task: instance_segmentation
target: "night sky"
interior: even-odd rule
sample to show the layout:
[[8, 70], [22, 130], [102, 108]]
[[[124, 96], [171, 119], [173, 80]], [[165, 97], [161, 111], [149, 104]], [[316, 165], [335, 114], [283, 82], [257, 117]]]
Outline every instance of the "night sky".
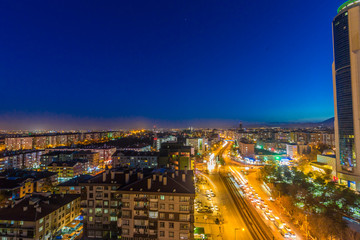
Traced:
[[228, 122], [247, 121], [265, 122], [282, 121], [311, 121], [324, 120], [333, 116], [333, 101], [331, 65], [333, 60], [331, 22], [338, 8], [344, 1], [283, 0], [273, 1], [264, 0], [252, 1], [205, 0], [143, 1], [130, 0], [98, 1], [38, 1], [2, 0], [0, 4], [0, 71], [1, 87], [0, 128], [12, 126], [20, 120], [27, 123], [41, 119], [56, 119], [57, 122], [86, 121], [96, 123], [117, 121], [119, 125], [138, 120], [156, 124], [165, 123], [220, 121]]

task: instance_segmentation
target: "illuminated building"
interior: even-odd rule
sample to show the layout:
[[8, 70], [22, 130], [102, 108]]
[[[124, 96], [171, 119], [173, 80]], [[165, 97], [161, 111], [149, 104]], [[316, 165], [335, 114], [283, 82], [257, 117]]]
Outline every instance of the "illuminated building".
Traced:
[[48, 171], [39, 172], [35, 171], [14, 170], [10, 170], [0, 174], [0, 194], [11, 200], [22, 199], [26, 194], [30, 194], [36, 192], [48, 191], [50, 189], [47, 189], [48, 185], [56, 185], [58, 182], [57, 173], [48, 172]]
[[317, 162], [314, 162], [311, 164], [313, 168], [316, 167], [320, 169], [322, 169], [323, 172], [328, 173], [330, 174], [332, 179], [335, 181], [337, 181], [336, 172], [336, 157], [335, 153], [331, 150], [325, 150], [321, 155], [317, 155]]
[[70, 179], [83, 174], [86, 174], [89, 167], [89, 162], [86, 160], [72, 160], [70, 161], [55, 161], [49, 164], [46, 169], [51, 172], [55, 172], [58, 173], [58, 178], [59, 182], [62, 182], [70, 180]]
[[127, 151], [117, 151], [113, 154], [112, 159], [112, 165], [114, 168], [119, 167], [125, 167], [144, 168], [156, 168], [158, 164], [158, 153], [156, 152], [149, 152]]
[[286, 151], [287, 155], [291, 158], [293, 158], [298, 155], [298, 148], [297, 144], [287, 144], [286, 147]]
[[188, 146], [192, 146], [194, 148], [195, 152], [195, 154], [199, 154], [201, 155], [205, 152], [207, 143], [207, 139], [203, 138], [187, 138], [186, 141], [186, 145]]
[[360, 0], [352, 0], [341, 5], [336, 16], [333, 21], [333, 47], [334, 52], [333, 75], [334, 96], [335, 118], [336, 153], [337, 163], [337, 175], [341, 184], [346, 184], [349, 188], [360, 190], [360, 167], [357, 161], [360, 151], [360, 87], [359, 83], [360, 73], [360, 40], [359, 36], [360, 28]]
[[166, 167], [168, 166], [173, 167], [177, 170], [193, 169], [194, 167], [194, 162], [193, 157], [194, 151], [193, 147], [189, 146], [184, 146], [184, 144], [180, 143], [163, 143], [160, 150], [158, 163], [159, 167]]
[[80, 214], [80, 195], [74, 194], [69, 194], [65, 195], [55, 194], [50, 195], [48, 194], [39, 194], [35, 195], [29, 196], [23, 200], [10, 206], [0, 209], [0, 236], [4, 239], [35, 239], [40, 240], [55, 239], [55, 234], [74, 219]]
[[176, 142], [177, 140], [178, 139], [174, 136], [170, 135], [163, 137], [156, 137], [153, 139], [154, 143], [154, 148], [158, 151], [160, 150], [161, 146], [162, 143], [171, 142]]
[[255, 152], [255, 143], [252, 142], [246, 139], [242, 139], [238, 142], [240, 154], [244, 157], [253, 157]]
[[161, 169], [154, 171], [150, 169], [138, 170], [130, 170], [112, 169], [104, 172], [87, 181], [88, 182], [79, 184], [86, 187], [87, 200], [84, 219], [84, 239], [121, 239], [127, 240], [140, 239], [158, 239], [163, 240], [172, 239], [176, 240], [185, 239], [193, 239], [194, 219], [194, 211], [193, 207], [195, 195], [195, 190], [192, 171], [176, 171], [165, 169]]

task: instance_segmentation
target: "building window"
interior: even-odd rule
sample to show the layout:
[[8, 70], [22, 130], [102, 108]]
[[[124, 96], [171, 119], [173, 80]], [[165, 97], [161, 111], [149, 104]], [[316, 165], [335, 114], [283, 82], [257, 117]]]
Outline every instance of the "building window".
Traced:
[[174, 196], [169, 196], [169, 200], [172, 201], [174, 201]]
[[169, 237], [172, 238], [174, 237], [174, 232], [169, 232]]
[[160, 198], [160, 200], [165, 200], [165, 196], [163, 195], [161, 195]]
[[189, 205], [180, 205], [180, 211], [189, 211], [190, 208]]
[[174, 214], [170, 213], [169, 215], [169, 219], [174, 219]]
[[165, 213], [160, 213], [159, 216], [160, 219], [165, 219]]
[[158, 216], [158, 212], [156, 212], [150, 211], [149, 214], [149, 218], [157, 218]]
[[160, 228], [165, 228], [165, 222], [160, 222]]
[[130, 211], [123, 211], [122, 213], [122, 217], [129, 218], [131, 216]]
[[129, 233], [129, 229], [122, 229], [122, 233], [125, 235], [128, 235]]
[[188, 221], [189, 219], [189, 215], [185, 214], [180, 214], [179, 216], [179, 220], [182, 221]]
[[174, 228], [174, 223], [170, 222], [169, 224], [169, 228]]
[[165, 232], [164, 231], [160, 231], [160, 236], [163, 237], [165, 236]]
[[169, 210], [174, 210], [174, 204], [169, 204]]
[[165, 204], [160, 204], [160, 209], [165, 209]]
[[155, 203], [150, 202], [150, 208], [156, 208], [159, 206], [157, 205], [159, 204]]

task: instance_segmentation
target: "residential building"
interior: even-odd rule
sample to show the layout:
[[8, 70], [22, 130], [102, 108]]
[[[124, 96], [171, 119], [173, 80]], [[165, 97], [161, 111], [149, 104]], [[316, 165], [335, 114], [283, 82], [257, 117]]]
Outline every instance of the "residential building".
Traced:
[[244, 157], [250, 157], [254, 156], [255, 150], [255, 143], [247, 139], [243, 138], [238, 142], [240, 154]]
[[85, 209], [84, 226], [84, 239], [122, 239], [126, 240], [135, 239], [157, 239], [161, 240], [170, 239], [178, 240], [183, 239], [193, 239], [194, 219], [194, 211], [193, 207], [195, 195], [195, 191], [192, 171], [178, 171], [162, 169], [156, 171], [142, 170], [130, 170], [112, 169], [96, 176], [92, 179], [85, 183], [80, 184], [86, 186], [87, 200], [87, 205]]
[[294, 144], [287, 144], [286, 147], [287, 152], [286, 150], [286, 152], [289, 157], [293, 159], [295, 157], [298, 155], [298, 145], [293, 143]]
[[80, 175], [78, 176], [73, 178], [65, 182], [63, 182], [57, 185], [56, 188], [57, 188], [56, 193], [71, 194], [80, 194], [84, 193], [83, 188], [84, 190], [84, 186], [80, 186], [80, 183], [85, 183], [92, 178], [94, 177], [90, 175]]
[[207, 139], [203, 138], [188, 138], [187, 137], [185, 146], [192, 146], [194, 148], [195, 154], [201, 155], [206, 151]]
[[158, 153], [156, 152], [150, 152], [128, 151], [121, 151], [117, 150], [113, 155], [112, 158], [112, 164], [113, 168], [122, 167], [145, 168], [156, 168], [158, 164]]
[[55, 172], [58, 173], [58, 181], [61, 182], [67, 181], [75, 177], [80, 175], [85, 174], [88, 172], [89, 164], [87, 160], [72, 160], [68, 161], [55, 161], [49, 164], [46, 169], [51, 172]]
[[88, 160], [89, 164], [91, 168], [95, 168], [99, 165], [100, 161], [100, 153], [98, 152], [94, 152], [90, 150], [81, 150], [79, 151], [75, 151], [73, 154], [73, 159], [79, 159]]
[[180, 143], [163, 143], [160, 150], [158, 164], [159, 167], [173, 167], [177, 170], [194, 169], [194, 162], [193, 157], [194, 151], [193, 147], [189, 146], [184, 146], [184, 144]]
[[161, 137], [154, 137], [154, 149], [155, 147], [156, 151], [159, 151], [161, 147], [162, 142], [163, 143], [170, 142], [176, 142], [177, 140], [177, 138], [176, 137], [172, 135], [167, 135], [169, 136]]
[[54, 194], [50, 195], [46, 194], [35, 194], [31, 196], [30, 195], [21, 201], [12, 205], [0, 209], [0, 236], [4, 239], [24, 239], [22, 240], [31, 239], [42, 240], [55, 239], [55, 233], [61, 230], [65, 225], [69, 223], [80, 214], [80, 195], [72, 194]]
[[42, 155], [40, 161], [40, 166], [42, 169], [46, 169], [47, 166], [53, 162], [55, 162], [68, 161], [73, 160], [73, 151], [52, 151]]

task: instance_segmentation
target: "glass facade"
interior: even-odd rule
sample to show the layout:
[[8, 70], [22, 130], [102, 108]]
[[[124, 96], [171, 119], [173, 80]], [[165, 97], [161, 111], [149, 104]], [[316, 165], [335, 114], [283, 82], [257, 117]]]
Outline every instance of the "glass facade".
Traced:
[[349, 12], [344, 12], [336, 17], [333, 22], [335, 65], [336, 88], [337, 102], [337, 108], [338, 116], [337, 114], [339, 141], [339, 147], [340, 161], [343, 169], [352, 172], [354, 167], [356, 166], [356, 159], [354, 139], [353, 103], [352, 98], [351, 68], [350, 57], [348, 13]]

